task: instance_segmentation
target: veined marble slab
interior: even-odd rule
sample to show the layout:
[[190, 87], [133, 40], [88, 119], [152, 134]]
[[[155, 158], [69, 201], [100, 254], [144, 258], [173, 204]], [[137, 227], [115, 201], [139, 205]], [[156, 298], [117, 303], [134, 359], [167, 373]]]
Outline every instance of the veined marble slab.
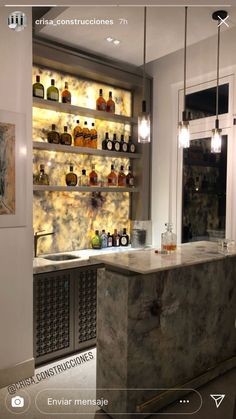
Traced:
[[227, 253], [219, 252], [217, 242], [200, 241], [202, 242], [196, 242], [179, 245], [174, 253], [164, 254], [155, 253], [155, 249], [151, 248], [151, 249], [140, 250], [118, 254], [102, 255], [90, 258], [90, 260], [100, 262], [106, 265], [138, 273], [145, 274], [176, 268], [184, 266], [193, 265], [215, 260], [219, 260], [228, 256], [236, 255], [236, 248]]

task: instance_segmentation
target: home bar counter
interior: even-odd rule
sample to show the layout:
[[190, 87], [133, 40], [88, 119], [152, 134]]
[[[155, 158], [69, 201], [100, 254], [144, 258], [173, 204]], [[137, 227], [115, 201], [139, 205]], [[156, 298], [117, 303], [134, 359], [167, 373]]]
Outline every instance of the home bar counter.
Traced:
[[[102, 255], [94, 258], [105, 265], [98, 271], [97, 300], [97, 396], [107, 399], [109, 403], [102, 408], [112, 417], [129, 417], [129, 413], [141, 413], [145, 415], [156, 412], [173, 401], [179, 399], [180, 393], [175, 389], [195, 389], [228, 370], [236, 366], [235, 308], [236, 304], [236, 289], [234, 285], [236, 276], [236, 249], [226, 253], [218, 252], [217, 243], [209, 242], [197, 242], [179, 246], [176, 252], [166, 255], [155, 253], [154, 249], [150, 249], [114, 255]], [[181, 396], [190, 392], [185, 390]]]

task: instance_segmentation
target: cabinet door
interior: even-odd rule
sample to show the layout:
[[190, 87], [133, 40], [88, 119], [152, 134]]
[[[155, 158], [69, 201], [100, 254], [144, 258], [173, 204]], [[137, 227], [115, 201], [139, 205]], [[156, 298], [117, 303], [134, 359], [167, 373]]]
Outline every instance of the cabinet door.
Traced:
[[97, 270], [93, 268], [88, 268], [81, 270], [76, 270], [75, 275], [75, 350], [91, 347], [96, 345], [96, 319], [97, 297]]
[[60, 271], [34, 275], [34, 355], [37, 364], [57, 358], [73, 351], [73, 345], [74, 339], [73, 332], [74, 328], [73, 321], [73, 313], [74, 309], [73, 298], [73, 282], [70, 269], [64, 271]]

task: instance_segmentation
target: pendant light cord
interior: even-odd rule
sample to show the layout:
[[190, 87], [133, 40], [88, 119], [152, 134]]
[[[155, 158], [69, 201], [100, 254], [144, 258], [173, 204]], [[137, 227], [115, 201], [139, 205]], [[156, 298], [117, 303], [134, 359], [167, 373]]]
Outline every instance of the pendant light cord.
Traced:
[[[216, 121], [218, 121], [219, 107], [219, 73], [220, 55], [220, 25], [218, 25], [218, 32], [217, 49], [217, 78], [216, 95]], [[217, 123], [218, 125], [218, 122]]]
[[146, 97], [146, 93], [145, 95], [146, 89], [145, 90], [146, 84], [146, 22], [147, 8], [145, 5], [144, 10], [144, 35], [143, 56], [143, 98], [145, 101]]
[[185, 10], [185, 25], [184, 42], [184, 118], [182, 119], [186, 120], [187, 119], [186, 110], [186, 71], [187, 53], [187, 16], [188, 8], [186, 5]]

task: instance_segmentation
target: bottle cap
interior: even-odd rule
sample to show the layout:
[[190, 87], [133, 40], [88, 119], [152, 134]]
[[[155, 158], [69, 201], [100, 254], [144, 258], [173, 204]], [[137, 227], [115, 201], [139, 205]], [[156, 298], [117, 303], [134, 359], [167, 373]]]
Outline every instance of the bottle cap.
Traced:
[[116, 234], [117, 233], [117, 229], [114, 229], [114, 233]]
[[54, 86], [55, 84], [55, 79], [51, 79], [51, 85]]
[[129, 138], [129, 142], [133, 141], [132, 140], [130, 135]]
[[65, 88], [68, 88], [68, 83], [69, 82], [65, 81]]
[[40, 164], [40, 170], [44, 170], [45, 166], [44, 164]]
[[40, 82], [40, 75], [36, 75], [36, 82]]
[[84, 125], [87, 126], [87, 121], [86, 122], [85, 120]]
[[123, 234], [126, 234], [126, 228], [123, 228]]
[[82, 169], [82, 175], [86, 175], [86, 170], [84, 169]]
[[99, 94], [102, 95], [103, 95], [103, 90], [101, 89], [99, 89]]
[[114, 170], [114, 164], [111, 164], [111, 170]]
[[80, 121], [78, 120], [80, 119], [76, 120], [76, 122], [78, 125]]
[[95, 164], [92, 164], [92, 170], [95, 170]]
[[105, 229], [102, 229], [102, 233], [105, 233]]
[[114, 133], [113, 136], [113, 140], [116, 140], [116, 133]]
[[95, 125], [95, 123], [92, 123], [92, 127], [96, 126]]
[[99, 230], [95, 230], [95, 234], [98, 235], [99, 234]]
[[125, 135], [121, 134], [121, 139], [122, 143], [124, 140], [124, 136]]
[[109, 91], [109, 97], [112, 97], [112, 91]]
[[55, 130], [56, 129], [56, 125], [54, 124], [52, 124], [52, 130]]
[[64, 126], [64, 132], [67, 132], [67, 128], [68, 130], [67, 126]]
[[108, 137], [109, 139], [109, 133], [107, 131], [105, 135], [107, 139]]
[[124, 166], [122, 164], [120, 167], [121, 172], [123, 169], [124, 171]]
[[129, 165], [128, 170], [131, 171], [131, 166], [130, 167]]
[[73, 169], [73, 165], [70, 165], [70, 170], [72, 173]]

